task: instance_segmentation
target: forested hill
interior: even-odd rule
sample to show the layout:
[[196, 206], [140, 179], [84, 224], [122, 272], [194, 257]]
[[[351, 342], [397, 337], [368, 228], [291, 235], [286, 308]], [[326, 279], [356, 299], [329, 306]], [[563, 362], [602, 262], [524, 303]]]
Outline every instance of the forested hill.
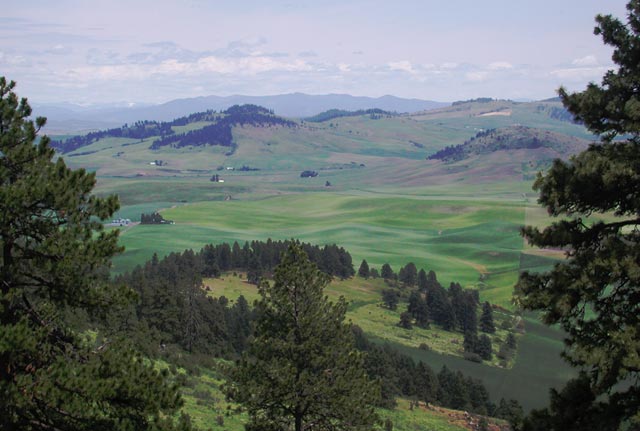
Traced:
[[384, 116], [389, 117], [398, 115], [397, 113], [375, 108], [373, 109], [364, 109], [353, 111], [337, 109], [331, 109], [310, 117], [305, 118], [306, 121], [313, 122], [324, 122], [336, 118], [367, 115], [372, 119], [378, 119]]
[[[217, 145], [231, 147], [233, 144], [231, 131], [232, 127], [238, 125], [242, 126], [249, 125], [260, 127], [278, 125], [286, 127], [296, 127], [296, 123], [278, 116], [268, 109], [255, 105], [235, 105], [226, 110], [219, 113], [212, 110], [196, 113], [167, 122], [147, 121], [140, 121], [130, 125], [126, 124], [121, 127], [93, 132], [80, 136], [76, 136], [60, 141], [52, 140], [52, 147], [63, 153], [71, 152], [105, 138], [128, 138], [138, 140], [142, 140], [153, 137], [158, 137], [149, 148], [154, 149], [169, 145], [175, 147], [210, 145]], [[200, 129], [177, 134], [173, 127], [182, 126], [197, 122], [210, 122], [211, 124]]]
[[457, 161], [476, 155], [492, 153], [497, 151], [527, 149], [531, 150], [542, 149], [549, 149], [564, 156], [578, 152], [586, 148], [590, 144], [588, 140], [578, 138], [545, 130], [517, 125], [496, 129], [481, 131], [462, 144], [453, 146], [448, 146], [428, 157], [430, 160]]

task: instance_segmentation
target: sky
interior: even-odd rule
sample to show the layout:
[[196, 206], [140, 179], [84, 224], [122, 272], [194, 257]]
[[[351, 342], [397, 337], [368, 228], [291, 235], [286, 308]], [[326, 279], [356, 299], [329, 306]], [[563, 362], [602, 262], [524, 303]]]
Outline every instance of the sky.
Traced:
[[538, 100], [555, 96], [559, 85], [577, 92], [615, 66], [611, 60], [612, 50], [593, 34], [596, 14], [612, 14], [626, 21], [626, 0], [213, 0], [90, 0], [2, 0], [0, 11], [0, 74], [17, 82], [17, 93], [32, 103], [121, 104], [156, 104], [175, 99], [211, 95], [269, 95], [291, 93], [323, 94], [336, 93], [375, 97], [390, 95], [447, 102], [483, 97]]

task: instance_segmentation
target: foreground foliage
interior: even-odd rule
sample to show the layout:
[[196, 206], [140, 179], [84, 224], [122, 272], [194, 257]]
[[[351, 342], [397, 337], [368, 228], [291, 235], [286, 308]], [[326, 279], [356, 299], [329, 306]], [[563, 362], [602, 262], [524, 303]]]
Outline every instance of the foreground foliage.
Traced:
[[255, 337], [247, 353], [230, 373], [230, 381], [227, 389], [230, 398], [246, 407], [250, 418], [248, 429], [260, 430], [293, 429], [297, 431], [310, 430], [370, 429], [378, 419], [371, 404], [376, 401], [378, 391], [365, 372], [362, 355], [355, 350], [353, 336], [348, 325], [343, 323], [347, 305], [342, 297], [336, 304], [329, 302], [323, 291], [329, 280], [328, 276], [320, 271], [309, 260], [299, 244], [292, 243], [275, 272], [273, 286], [263, 281], [260, 286], [261, 301], [257, 305], [257, 317]]
[[[613, 60], [620, 68], [606, 73], [600, 85], [591, 83], [583, 93], [569, 94], [561, 88], [560, 95], [565, 106], [593, 132], [602, 135], [603, 145], [594, 145], [568, 162], [556, 161], [548, 173], [538, 178], [533, 188], [540, 191], [539, 202], [546, 207], [550, 215], [567, 217], [542, 230], [527, 226], [522, 232], [531, 245], [560, 248], [566, 251], [567, 260], [557, 264], [551, 272], [540, 274], [523, 273], [517, 285], [517, 299], [520, 305], [531, 310], [541, 310], [547, 324], [560, 324], [567, 333], [566, 359], [586, 372], [560, 392], [552, 391], [552, 403], [549, 409], [533, 414], [527, 429], [548, 429], [559, 430], [582, 429], [587, 424], [590, 429], [616, 429], [620, 426], [640, 426], [640, 286], [640, 66], [640, 1], [634, 0], [626, 5], [629, 13], [627, 26], [612, 16], [598, 16], [595, 33], [602, 35], [604, 42], [614, 47]], [[585, 219], [593, 213], [614, 215], [611, 221], [591, 223]], [[625, 140], [613, 140], [620, 134]]]
[[118, 207], [117, 197], [97, 198], [90, 194], [95, 184], [95, 175], [68, 169], [62, 159], [53, 160], [54, 154], [45, 135], [36, 143], [37, 132], [46, 123], [43, 117], [30, 122], [31, 109], [25, 99], [19, 100], [13, 91], [15, 83], [0, 79], [0, 278], [0, 429], [41, 430], [165, 430], [191, 428], [185, 418], [176, 426], [171, 418], [182, 404], [176, 386], [167, 384], [165, 375], [156, 371], [131, 349], [113, 338], [91, 337], [89, 318], [97, 320], [113, 307], [118, 307], [129, 299], [129, 291], [108, 284], [106, 268], [111, 257], [119, 251], [116, 231], [105, 233], [97, 219], [107, 219]]

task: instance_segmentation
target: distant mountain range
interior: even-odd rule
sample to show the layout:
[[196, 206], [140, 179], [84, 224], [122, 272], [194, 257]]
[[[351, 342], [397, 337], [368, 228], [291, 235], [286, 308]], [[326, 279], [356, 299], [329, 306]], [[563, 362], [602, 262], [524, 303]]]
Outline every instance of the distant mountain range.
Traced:
[[398, 113], [408, 113], [433, 109], [449, 106], [451, 104], [426, 100], [401, 98], [393, 96], [384, 96], [377, 98], [352, 96], [343, 94], [311, 95], [299, 93], [270, 96], [209, 96], [174, 100], [158, 105], [115, 106], [111, 105], [88, 107], [70, 104], [34, 104], [34, 114], [48, 118], [47, 133], [70, 133], [115, 127], [142, 120], [159, 121], [169, 121], [196, 112], [211, 110], [224, 110], [234, 105], [253, 104], [273, 110], [276, 115], [292, 118], [303, 118], [313, 116], [331, 109], [350, 110], [363, 110], [375, 108]]

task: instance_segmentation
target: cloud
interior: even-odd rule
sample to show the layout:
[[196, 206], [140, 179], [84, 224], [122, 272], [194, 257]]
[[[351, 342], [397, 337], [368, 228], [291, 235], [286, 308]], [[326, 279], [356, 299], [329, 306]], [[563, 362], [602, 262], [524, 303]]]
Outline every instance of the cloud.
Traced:
[[72, 53], [73, 49], [69, 46], [62, 44], [57, 44], [52, 47], [44, 51], [45, 53], [55, 55], [68, 55]]
[[513, 69], [513, 65], [511, 63], [504, 61], [500, 61], [496, 62], [493, 62], [489, 64], [487, 68], [490, 70], [504, 70]]
[[587, 56], [573, 60], [571, 64], [575, 66], [582, 67], [587, 67], [598, 66], [599, 64], [596, 57], [593, 55], [587, 55]]
[[488, 72], [484, 71], [476, 71], [472, 72], [468, 72], [465, 74], [465, 78], [469, 81], [476, 82], [480, 82], [485, 81], [488, 77], [489, 76]]
[[404, 61], [391, 62], [387, 63], [387, 65], [391, 71], [402, 71], [408, 73], [413, 74], [417, 73], [416, 72], [410, 61], [402, 60]]
[[318, 55], [316, 52], [312, 51], [301, 51], [303, 52], [299, 52], [298, 55], [300, 57], [317, 57]]
[[93, 48], [87, 51], [86, 58], [86, 63], [93, 66], [112, 65], [119, 65], [124, 63], [124, 61], [117, 52], [110, 50], [100, 50], [96, 48]]
[[597, 81], [610, 69], [601, 65], [597, 67], [572, 67], [553, 70], [549, 73], [550, 75], [563, 80], [580, 81]]

